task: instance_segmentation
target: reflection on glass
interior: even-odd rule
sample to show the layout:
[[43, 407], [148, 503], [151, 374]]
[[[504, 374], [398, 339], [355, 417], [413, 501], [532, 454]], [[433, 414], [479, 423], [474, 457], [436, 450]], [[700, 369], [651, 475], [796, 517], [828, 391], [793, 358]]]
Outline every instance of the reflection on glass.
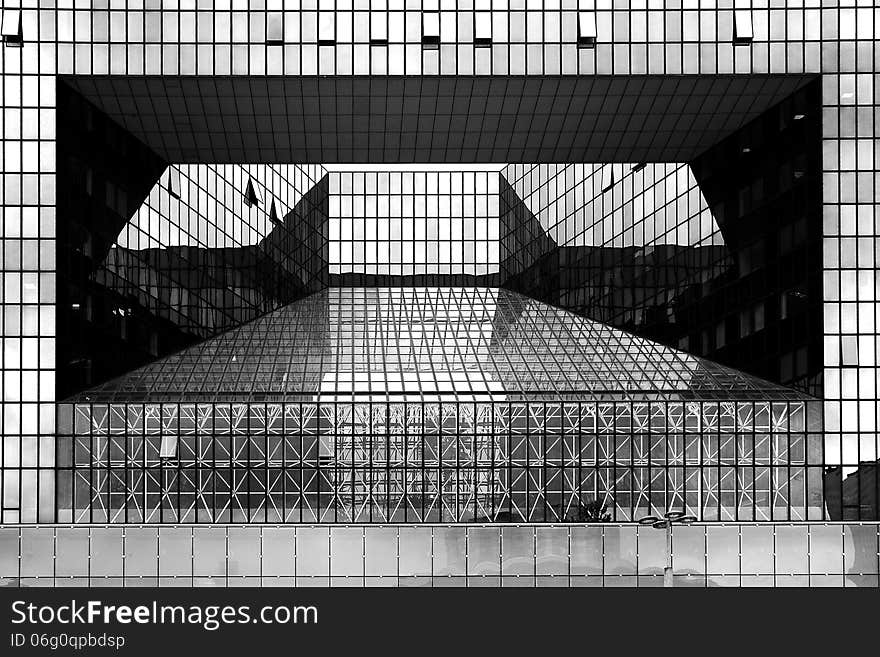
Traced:
[[[135, 472], [144, 468], [140, 449], [162, 476], [139, 481], [148, 502], [162, 507], [143, 511], [123, 495], [109, 496], [112, 519], [145, 517], [159, 522], [405, 522], [486, 520], [577, 521], [596, 499], [602, 502], [614, 520], [627, 520], [656, 508], [680, 507], [707, 518], [769, 517], [766, 506], [772, 497], [781, 516], [804, 517], [807, 499], [801, 466], [805, 460], [805, 396], [499, 288], [331, 288], [83, 394], [68, 409], [75, 485], [70, 501], [80, 522], [105, 509], [93, 507], [91, 469], [128, 459]], [[130, 434], [129, 450], [115, 441], [112, 453], [93, 449], [93, 438], [106, 432]], [[204, 464], [231, 468], [232, 484]], [[177, 487], [179, 470], [195, 487]]]

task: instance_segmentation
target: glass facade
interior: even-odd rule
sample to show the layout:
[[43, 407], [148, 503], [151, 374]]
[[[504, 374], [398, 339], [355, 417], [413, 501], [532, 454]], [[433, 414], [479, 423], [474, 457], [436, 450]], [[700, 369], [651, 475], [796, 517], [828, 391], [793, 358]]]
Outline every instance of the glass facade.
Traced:
[[471, 282], [485, 281], [499, 272], [499, 215], [498, 174], [486, 171], [454, 172], [421, 171], [403, 172], [354, 172], [332, 172], [329, 177], [330, 205], [329, 240], [331, 284], [352, 280], [365, 284], [365, 279], [374, 281], [389, 277], [415, 279], [425, 284], [430, 280], [450, 282], [456, 275], [474, 277]]
[[507, 269], [505, 285], [529, 295], [760, 376], [822, 396], [821, 206], [819, 84], [815, 80], [686, 164], [666, 163], [533, 165], [513, 164], [501, 171], [507, 183], [502, 220]]
[[63, 163], [57, 206], [60, 221], [56, 246], [57, 289], [57, 394], [60, 399], [271, 311], [326, 285], [326, 237], [322, 232], [328, 212], [325, 172], [319, 165], [254, 164], [170, 164], [128, 133], [104, 113], [64, 85], [59, 85], [58, 160]]
[[817, 400], [502, 289], [482, 288], [331, 288], [204, 343], [83, 393], [59, 407], [58, 489], [41, 492], [59, 507], [47, 520], [86, 522], [305, 522], [547, 521], [574, 520], [592, 501], [600, 501], [616, 520], [631, 520], [669, 508], [683, 508], [703, 519], [823, 519], [821, 415]]
[[[57, 472], [109, 473], [132, 452], [114, 450], [100, 432], [115, 430], [114, 419], [80, 450], [70, 396], [174, 352], [205, 347], [205, 338], [322, 291], [330, 295], [330, 179], [319, 168], [328, 163], [498, 162], [510, 165], [498, 179], [498, 255], [493, 253], [491, 176], [487, 176], [485, 216], [481, 183], [475, 180], [473, 217], [463, 205], [461, 234], [474, 248], [437, 275], [496, 279], [387, 281], [363, 276], [410, 275], [403, 237], [398, 260], [389, 223], [387, 259], [376, 258], [339, 263], [377, 268], [333, 281], [336, 287], [384, 284], [505, 286], [640, 334], [646, 339], [722, 362], [819, 396], [824, 425], [814, 450], [808, 411], [803, 449], [784, 429], [786, 451], [740, 457], [735, 447], [729, 468], [769, 468], [768, 496], [790, 485], [774, 468], [801, 468], [797, 498], [786, 488], [784, 514], [768, 501], [769, 519], [877, 520], [879, 436], [877, 243], [880, 201], [880, 9], [868, 2], [810, 0], [799, 6], [768, 0], [664, 3], [651, 0], [504, 2], [317, 0], [212, 3], [105, 0], [83, 3], [2, 2], [2, 253], [2, 369], [0, 522], [24, 524], [59, 520]], [[705, 518], [750, 519], [710, 481], [690, 498], [686, 449], [682, 477], [666, 491]], [[595, 269], [640, 270], [645, 264], [660, 272], [652, 281], [595, 291]], [[774, 404], [764, 393], [737, 399], [735, 389], [754, 379], [737, 373], [737, 383], [708, 398], [646, 400], [666, 406], [688, 402], [727, 404]], [[132, 504], [125, 489], [88, 478], [108, 506], [93, 520], [124, 520]], [[165, 237], [151, 194], [157, 183], [187, 208]], [[625, 520], [645, 507], [636, 493], [646, 486], [615, 482], [615, 514]], [[221, 261], [220, 243], [178, 243], [174, 238], [208, 223], [232, 238]], [[526, 287], [554, 251], [559, 261], [548, 269], [561, 282], [545, 294]], [[242, 217], [263, 239], [249, 242], [211, 213]], [[269, 239], [303, 198], [310, 204], [278, 246]], [[89, 437], [97, 417], [114, 417], [110, 401], [86, 402]], [[614, 448], [630, 478], [643, 456]], [[610, 260], [581, 257], [590, 249], [631, 249]], [[724, 477], [727, 456], [692, 475]], [[485, 518], [516, 507], [509, 499], [474, 512]], [[557, 501], [544, 499], [537, 520], [554, 520]], [[536, 198], [525, 169], [543, 162]], [[754, 159], [763, 151], [786, 155], [768, 168]], [[127, 404], [189, 403], [179, 399], [119, 401]], [[589, 406], [603, 401], [586, 396], [558, 400]], [[784, 397], [784, 404], [813, 406], [811, 397]], [[613, 401], [635, 418], [637, 400]], [[193, 282], [192, 271], [210, 271], [217, 280]], [[535, 490], [572, 491], [542, 479]], [[821, 488], [822, 499], [811, 512], [810, 495]], [[730, 182], [719, 160], [738, 170]], [[431, 227], [425, 209], [426, 261]], [[250, 498], [240, 505], [245, 518], [254, 507]], [[174, 501], [179, 516], [197, 512]], [[411, 273], [423, 263], [414, 247]], [[386, 496], [368, 508], [389, 508]], [[230, 179], [235, 201], [225, 203]], [[138, 467], [153, 472], [147, 455]]]
[[[127, 587], [220, 586], [306, 587], [311, 586], [371, 586], [654, 587], [663, 585], [665, 535], [652, 528], [608, 523], [604, 525], [511, 525], [485, 524], [403, 525], [195, 526], [117, 525], [18, 527], [0, 528], [0, 582], [20, 586], [123, 586]], [[672, 546], [675, 586], [878, 587], [878, 535], [876, 523], [735, 523], [713, 523], [674, 528]]]

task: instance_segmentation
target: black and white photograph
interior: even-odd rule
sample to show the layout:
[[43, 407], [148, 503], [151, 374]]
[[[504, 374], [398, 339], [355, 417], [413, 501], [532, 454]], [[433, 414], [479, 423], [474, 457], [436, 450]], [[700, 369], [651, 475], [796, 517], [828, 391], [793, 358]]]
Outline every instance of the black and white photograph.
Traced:
[[[560, 633], [585, 631], [596, 615], [621, 617], [623, 607], [725, 604], [751, 609], [755, 587], [766, 615], [796, 599], [777, 588], [880, 589], [880, 8], [874, 0], [2, 0], [0, 115], [0, 583], [1, 653], [174, 653], [171, 631], [187, 632], [176, 648], [246, 640], [253, 650], [313, 634], [349, 640], [394, 622], [443, 642], [465, 626], [505, 617], [503, 636], [545, 625], [549, 609], [565, 609]], [[860, 591], [826, 591], [797, 614], [866, 606]], [[688, 631], [685, 612], [674, 627], [640, 626], [639, 633]]]

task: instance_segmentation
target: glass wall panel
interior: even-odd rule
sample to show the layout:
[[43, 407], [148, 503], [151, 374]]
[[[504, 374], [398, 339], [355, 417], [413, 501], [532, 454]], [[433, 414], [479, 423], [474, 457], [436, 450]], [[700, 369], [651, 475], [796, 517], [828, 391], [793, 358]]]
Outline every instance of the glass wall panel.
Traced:
[[159, 554], [158, 537], [158, 527], [133, 528], [125, 528], [124, 543], [125, 564], [125, 577], [156, 577], [158, 573], [158, 562], [157, 555]]
[[162, 527], [159, 531], [159, 575], [164, 577], [173, 576], [182, 576], [191, 577], [193, 573], [192, 555], [193, 551], [192, 540], [192, 528]]
[[328, 576], [330, 572], [330, 530], [326, 527], [301, 527], [296, 530], [297, 577], [310, 576]]
[[808, 526], [797, 526], [777, 525], [775, 533], [776, 575], [800, 575], [809, 572], [808, 563], [809, 544], [808, 539]]
[[193, 574], [197, 577], [225, 577], [227, 573], [227, 528], [222, 527], [197, 527], [193, 529]]
[[[410, 576], [423, 577], [432, 575], [432, 553], [434, 564], [444, 563], [444, 571], [437, 574], [454, 574], [455, 566], [449, 562], [445, 549], [454, 550], [456, 541], [451, 535], [439, 536], [435, 533], [440, 528], [420, 527], [402, 527], [399, 531], [399, 572], [401, 577]], [[434, 548], [432, 552], [432, 540]], [[443, 545], [449, 548], [441, 547]]]
[[500, 559], [501, 551], [500, 536], [501, 532], [500, 528], [484, 527], [480, 528], [468, 528], [467, 535], [467, 559], [468, 575], [500, 575]]
[[435, 527], [433, 535], [433, 575], [438, 576], [464, 576], [468, 573], [467, 564], [468, 537], [466, 527]]
[[535, 541], [536, 539], [534, 529], [530, 527], [501, 527], [501, 574], [506, 575], [535, 575], [536, 550]]
[[741, 529], [741, 564], [742, 572], [758, 575], [772, 575], [774, 571], [774, 555], [775, 551], [773, 526], [767, 526], [743, 525]]
[[736, 574], [740, 572], [740, 527], [735, 525], [728, 525], [724, 526], [706, 526], [706, 562], [707, 572], [711, 575], [717, 574], [721, 575]]

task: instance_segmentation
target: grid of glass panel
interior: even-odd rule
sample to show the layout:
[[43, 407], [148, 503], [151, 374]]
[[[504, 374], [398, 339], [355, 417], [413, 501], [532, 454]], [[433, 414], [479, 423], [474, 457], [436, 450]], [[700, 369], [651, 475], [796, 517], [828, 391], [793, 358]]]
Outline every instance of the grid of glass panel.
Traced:
[[414, 522], [470, 520], [575, 521], [590, 502], [599, 500], [616, 520], [633, 520], [661, 508], [685, 508], [704, 519], [805, 519], [822, 517], [822, 461], [817, 402], [797, 393], [504, 290], [476, 288], [332, 288], [78, 396], [75, 403], [59, 405], [58, 520], [80, 522]]
[[[689, 161], [816, 78], [814, 73], [756, 74], [747, 75], [483, 76], [398, 77], [388, 76], [282, 76], [217, 78], [210, 76], [62, 76], [63, 87], [72, 89], [108, 114], [114, 121], [169, 161], [252, 161], [354, 163], [502, 163], [510, 162]], [[191, 117], [151, 98], [177, 97], [198, 98], [203, 115], [193, 124]], [[236, 98], [237, 120], [248, 132], [227, 134], [224, 120], [231, 96]], [[173, 135], [188, 135], [183, 141]]]
[[225, 333], [76, 396], [75, 401], [228, 401], [308, 399], [315, 395], [419, 396], [453, 395], [452, 400], [473, 400], [479, 394], [525, 399], [554, 395], [575, 398], [638, 399], [801, 400], [810, 398], [791, 390], [568, 312], [505, 289], [491, 288], [329, 288]]
[[509, 165], [501, 173], [558, 246], [646, 247], [654, 245], [724, 245], [711, 211], [688, 165], [682, 164], [567, 164]]
[[330, 199], [329, 236], [330, 274], [353, 273], [405, 276], [428, 274], [459, 274], [482, 275], [497, 273], [499, 269], [498, 236], [498, 174], [482, 171], [451, 172], [447, 171], [377, 172], [350, 171], [329, 174]]
[[[496, 525], [248, 526], [61, 526], [0, 528], [0, 583], [17, 586], [161, 586], [261, 586], [268, 587], [349, 586], [636, 587], [662, 586], [665, 561], [665, 535], [653, 528], [610, 524], [598, 525]], [[876, 524], [839, 523], [763, 524], [738, 523], [675, 527], [672, 538], [674, 587], [759, 586], [878, 587], [878, 533]]]
[[[653, 318], [660, 312], [663, 322], [676, 325], [691, 318], [675, 316], [683, 311], [686, 298], [695, 296], [694, 287], [722, 277], [735, 266], [735, 255], [728, 246], [689, 166], [680, 164], [512, 164], [501, 172], [508, 186], [502, 217], [506, 286], [610, 324], [649, 334]], [[763, 302], [745, 312], [749, 332], [763, 327]], [[702, 344], [692, 349], [686, 336], [672, 343], [683, 349], [705, 354]], [[719, 345], [724, 346], [724, 325], [721, 321]]]
[[500, 403], [348, 401], [318, 396], [316, 403], [236, 404], [61, 404], [57, 463], [41, 493], [41, 519], [71, 522], [254, 522], [453, 522], [468, 521], [577, 522], [596, 501], [617, 521], [632, 520], [671, 508], [683, 508], [704, 520], [801, 520], [825, 515], [820, 433], [810, 433], [817, 409], [808, 402], [519, 402]]
[[326, 246], [322, 242], [327, 215], [326, 186], [320, 165], [169, 165], [89, 103], [60, 84], [58, 97], [62, 108], [57, 158], [67, 165], [60, 179], [58, 212], [63, 218], [56, 243], [59, 287], [57, 297], [57, 396], [63, 398], [273, 310], [326, 284]]
[[[875, 8], [850, 1], [841, 8], [816, 1], [805, 7], [775, 7], [762, 0], [736, 2], [743, 34], [735, 41], [733, 0], [680, 7], [642, 1], [625, 7], [589, 0], [570, 0], [530, 3], [521, 0], [487, 3], [425, 1], [307, 0], [293, 3], [271, 0], [263, 8], [227, 2], [209, 10], [186, 4], [169, 8], [132, 3], [94, 3], [94, 8], [62, 6], [58, 9], [25, 10], [21, 15], [24, 49], [38, 40], [58, 43], [57, 61], [63, 72], [174, 74], [391, 74], [542, 74], [748, 72], [755, 70], [821, 69], [823, 43], [876, 39]], [[486, 22], [491, 16], [491, 43], [487, 43]], [[35, 7], [35, 0], [25, 0], [24, 7]]]
[[[275, 226], [326, 173], [322, 167], [313, 165], [242, 165], [220, 164], [182, 164], [169, 167], [149, 193], [143, 204], [130, 219], [114, 245], [118, 248], [137, 250], [186, 246], [208, 248], [239, 247], [257, 244], [269, 234]], [[253, 205], [248, 204], [245, 192], [250, 182], [259, 201]], [[274, 205], [275, 217], [270, 215]]]
[[[821, 395], [821, 179], [819, 175], [819, 84], [811, 83], [687, 165], [643, 163], [590, 165], [510, 165], [501, 173], [506, 179], [502, 217], [506, 285], [538, 298], [761, 376]], [[870, 503], [875, 496], [870, 463], [861, 475], [866, 518], [874, 518]], [[851, 480], [844, 486], [857, 491], [861, 484]]]
[[[292, 246], [278, 234], [293, 229], [283, 221], [323, 175], [321, 167], [290, 165], [195, 165], [170, 166], [120, 233], [94, 277], [97, 282], [126, 298], [138, 299], [138, 305], [203, 338], [277, 308], [285, 294], [277, 288], [285, 283], [269, 284], [259, 266], [259, 256], [270, 259], [280, 272], [287, 264]], [[246, 193], [249, 184], [258, 202], [248, 203]], [[119, 308], [119, 313], [132, 314], [133, 308]]]
[[[578, 74], [810, 72], [822, 73], [824, 159], [825, 379], [826, 453], [849, 465], [847, 475], [878, 457], [876, 269], [872, 247], [878, 218], [878, 91], [876, 81], [880, 8], [851, 0], [807, 3], [805, 7], [775, 6], [768, 2], [721, 2], [684, 8], [659, 3], [597, 4], [507, 2], [478, 9], [492, 13], [492, 45], [475, 44], [473, 6], [458, 2], [455, 10], [444, 6], [389, 2], [380, 6], [340, 2], [331, 6], [308, 0], [297, 6], [273, 2], [256, 10], [237, 2], [206, 9], [159, 7], [157, 3], [94, 2], [92, 7], [61, 2], [56, 9], [29, 0], [3, 3], [3, 121], [3, 395], [3, 478], [1, 512], [4, 523], [36, 520], [37, 465], [45, 464], [54, 439], [55, 365], [55, 83], [57, 74], [208, 75], [299, 75], [363, 73], [414, 74]], [[438, 30], [426, 32], [423, 11], [438, 11]], [[595, 42], [590, 18], [578, 14], [595, 9]], [[387, 17], [387, 46], [383, 42], [381, 23]], [[370, 30], [362, 28], [368, 12]]]
[[821, 264], [820, 87], [817, 79], [686, 164], [510, 165], [502, 172], [507, 181], [502, 219], [507, 285], [533, 296], [766, 378], [821, 396]]

